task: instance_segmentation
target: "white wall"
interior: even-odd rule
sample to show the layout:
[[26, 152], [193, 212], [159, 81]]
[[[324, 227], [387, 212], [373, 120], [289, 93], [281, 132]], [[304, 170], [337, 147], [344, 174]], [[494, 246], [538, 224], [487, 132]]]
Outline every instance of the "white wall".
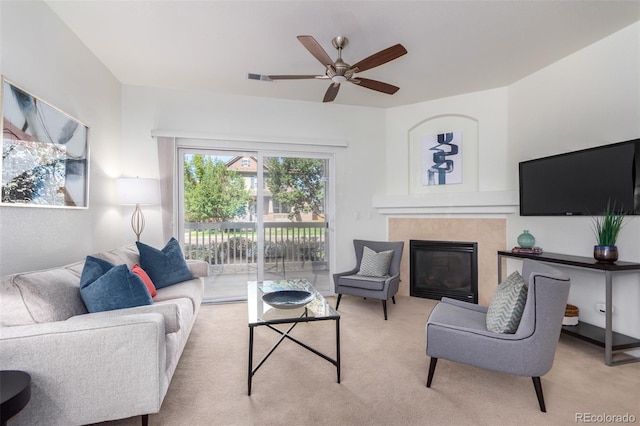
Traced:
[[[509, 87], [509, 151], [508, 155], [509, 181], [517, 187], [518, 162], [548, 155], [632, 139], [640, 137], [640, 23], [636, 23], [514, 84]], [[508, 220], [508, 241], [515, 245], [517, 236], [526, 228], [536, 237], [536, 243], [546, 251], [592, 257], [595, 240], [591, 227], [591, 219], [587, 217], [520, 217], [516, 215]], [[622, 273], [614, 277], [614, 330], [640, 338], [640, 273]], [[581, 319], [594, 324], [604, 326], [604, 316], [595, 312], [594, 303], [604, 301], [604, 278], [602, 273], [588, 272], [570, 268], [572, 283], [570, 302], [579, 306]], [[630, 217], [617, 242], [621, 260], [640, 262], [640, 217]]]
[[31, 93], [76, 118], [89, 126], [90, 168], [89, 209], [58, 209], [15, 207], [0, 207], [0, 274], [4, 274], [59, 265], [82, 259], [91, 252], [116, 246], [120, 242], [111, 230], [123, 226], [119, 209], [115, 209], [115, 187], [112, 178], [119, 174], [120, 144], [120, 84], [113, 76], [43, 2], [0, 2], [1, 26], [1, 58], [0, 69], [3, 76]]
[[[463, 176], [463, 183], [474, 182], [478, 191], [500, 191], [510, 187], [506, 179], [507, 131], [507, 88], [500, 88], [405, 106], [393, 108], [387, 111], [387, 166], [386, 193], [392, 195], [409, 195], [409, 178], [410, 169], [409, 138], [411, 129], [425, 121], [437, 117], [448, 117], [463, 116], [478, 120], [478, 159], [465, 156], [465, 144], [469, 143], [462, 134], [463, 161], [477, 161], [477, 175]], [[454, 131], [459, 129], [441, 129], [441, 131]]]
[[[233, 139], [285, 141], [347, 141], [348, 148], [336, 148], [336, 215], [335, 222], [337, 257], [336, 271], [352, 268], [354, 260], [352, 238], [386, 239], [386, 228], [384, 218], [375, 213], [371, 203], [373, 194], [383, 190], [385, 179], [385, 111], [380, 109], [240, 96], [221, 95], [211, 93], [124, 86], [122, 101], [122, 149], [125, 153], [122, 168], [123, 174], [158, 177], [157, 149], [150, 132], [155, 129], [214, 137], [229, 135]], [[147, 243], [159, 246], [163, 245], [158, 208], [155, 212], [147, 208], [149, 219], [143, 237]], [[304, 145], [307, 151], [314, 148]], [[294, 145], [290, 145], [291, 151], [296, 149]]]

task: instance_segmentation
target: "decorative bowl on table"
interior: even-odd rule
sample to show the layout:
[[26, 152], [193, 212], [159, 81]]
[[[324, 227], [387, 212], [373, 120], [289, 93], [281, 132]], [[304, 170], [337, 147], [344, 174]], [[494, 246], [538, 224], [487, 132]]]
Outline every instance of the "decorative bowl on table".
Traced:
[[301, 307], [312, 301], [314, 299], [314, 295], [308, 291], [298, 290], [282, 290], [264, 294], [262, 297], [263, 301], [274, 308], [285, 309], [293, 309]]

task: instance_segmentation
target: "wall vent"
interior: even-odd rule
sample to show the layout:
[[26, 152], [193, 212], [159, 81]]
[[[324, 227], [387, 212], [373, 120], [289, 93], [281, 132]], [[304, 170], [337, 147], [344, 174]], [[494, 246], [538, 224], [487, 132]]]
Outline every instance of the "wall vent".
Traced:
[[248, 79], [252, 80], [269, 81], [273, 81], [266, 75], [252, 73], [248, 73], [247, 76]]

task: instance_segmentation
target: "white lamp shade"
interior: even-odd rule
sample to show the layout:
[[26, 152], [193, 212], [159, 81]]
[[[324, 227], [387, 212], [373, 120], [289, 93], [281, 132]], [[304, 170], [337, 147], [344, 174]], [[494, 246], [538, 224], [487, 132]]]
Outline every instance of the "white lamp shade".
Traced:
[[123, 205], [148, 204], [160, 204], [160, 196], [159, 183], [157, 179], [143, 178], [117, 178], [117, 187], [119, 204]]

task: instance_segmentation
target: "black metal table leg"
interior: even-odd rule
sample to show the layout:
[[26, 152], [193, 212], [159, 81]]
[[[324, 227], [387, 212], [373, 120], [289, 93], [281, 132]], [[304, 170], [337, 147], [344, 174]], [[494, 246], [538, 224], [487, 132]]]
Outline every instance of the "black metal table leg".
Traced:
[[[247, 372], [247, 394], [251, 397], [252, 389], [252, 378], [280, 344], [286, 340], [290, 341], [326, 360], [336, 367], [337, 383], [341, 382], [340, 331], [339, 323], [340, 315], [306, 280], [299, 280], [288, 280], [275, 283], [270, 281], [264, 282], [248, 282], [248, 297], [247, 301], [248, 309], [249, 340]], [[336, 322], [336, 353], [334, 357], [324, 353], [293, 336], [292, 332], [299, 323], [307, 323], [327, 320], [332, 320]], [[303, 305], [305, 311], [291, 310], [280, 310], [276, 307], [267, 307], [262, 297], [272, 291], [282, 291], [274, 288], [296, 288], [304, 289], [314, 295], [314, 300]], [[262, 326], [268, 328], [278, 334], [279, 338], [263, 356], [254, 361], [255, 329]], [[262, 345], [257, 345], [262, 353]], [[280, 325], [288, 325], [288, 327], [280, 327]], [[272, 312], [273, 316], [265, 315]], [[285, 266], [283, 261], [283, 273]]]
[[337, 383], [340, 383], [341, 371], [340, 350], [340, 320], [339, 318], [335, 320], [336, 324], [336, 357], [337, 377]]
[[250, 331], [249, 338], [249, 345], [248, 368], [248, 395], [251, 396], [251, 391], [253, 371], [253, 349], [254, 331], [254, 327], [249, 327]]

